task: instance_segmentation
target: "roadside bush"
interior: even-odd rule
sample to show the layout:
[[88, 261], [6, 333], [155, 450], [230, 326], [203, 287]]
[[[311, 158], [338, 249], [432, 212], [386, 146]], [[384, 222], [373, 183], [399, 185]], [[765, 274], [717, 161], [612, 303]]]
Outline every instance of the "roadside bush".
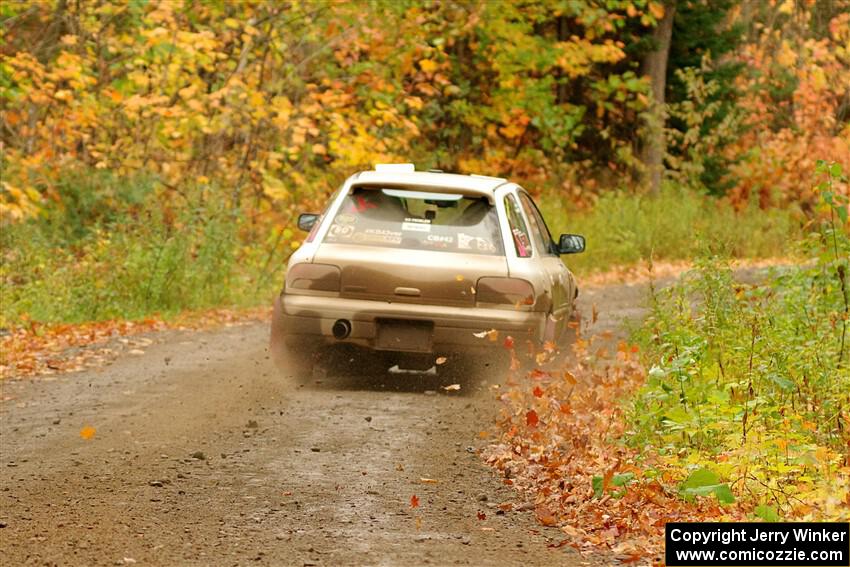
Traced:
[[687, 260], [697, 255], [705, 243], [709, 243], [712, 249], [736, 258], [755, 258], [787, 255], [794, 250], [792, 244], [802, 236], [803, 231], [799, 216], [790, 211], [777, 209], [763, 210], [754, 205], [739, 211], [725, 201], [704, 195], [680, 186], [668, 185], [658, 196], [619, 192], [604, 192], [590, 210], [576, 211], [555, 194], [543, 194], [541, 208], [554, 233], [572, 232], [586, 235], [588, 244], [586, 253], [564, 259], [568, 266], [580, 272], [600, 271], [615, 265], [627, 265], [652, 258], [656, 260]]
[[646, 383], [634, 400], [631, 419], [633, 445], [654, 448], [685, 473], [709, 469], [729, 484], [736, 494], [754, 498], [763, 504], [756, 512], [767, 520], [779, 514], [798, 516], [813, 512], [819, 518], [836, 517], [850, 474], [850, 358], [847, 335], [850, 314], [848, 280], [850, 252], [846, 201], [831, 193], [832, 182], [841, 176], [840, 167], [819, 164], [819, 170], [828, 180], [818, 186], [824, 205], [823, 223], [817, 231], [800, 243], [801, 252], [813, 260], [807, 264], [774, 270], [764, 281], [754, 284], [737, 283], [727, 262], [716, 255], [706, 255], [680, 285], [655, 295], [652, 313], [638, 334], [650, 368]]
[[[0, 266], [3, 295], [0, 325], [6, 326], [30, 320], [45, 322], [78, 322], [117, 318], [134, 319], [157, 313], [167, 316], [188, 309], [255, 304], [267, 300], [280, 282], [287, 253], [278, 245], [281, 231], [270, 226], [258, 228], [201, 191], [187, 191], [180, 206], [170, 210], [150, 203], [153, 191], [149, 179], [102, 178], [98, 182], [109, 186], [107, 191], [91, 191], [74, 186], [69, 179], [70, 194], [92, 195], [96, 203], [85, 202], [74, 208], [75, 198], [63, 199], [63, 205], [46, 210], [39, 219], [4, 226], [0, 238], [3, 251]], [[114, 196], [133, 196], [123, 200]]]

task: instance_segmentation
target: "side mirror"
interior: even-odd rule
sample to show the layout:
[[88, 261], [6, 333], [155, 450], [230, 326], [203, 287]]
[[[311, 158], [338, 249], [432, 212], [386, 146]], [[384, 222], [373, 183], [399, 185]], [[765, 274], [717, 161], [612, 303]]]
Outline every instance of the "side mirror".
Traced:
[[573, 234], [562, 234], [559, 239], [558, 250], [558, 254], [571, 254], [580, 253], [585, 250], [586, 242], [584, 236]]
[[320, 218], [320, 214], [307, 213], [303, 213], [299, 215], [298, 222], [298, 228], [304, 231], [309, 232]]

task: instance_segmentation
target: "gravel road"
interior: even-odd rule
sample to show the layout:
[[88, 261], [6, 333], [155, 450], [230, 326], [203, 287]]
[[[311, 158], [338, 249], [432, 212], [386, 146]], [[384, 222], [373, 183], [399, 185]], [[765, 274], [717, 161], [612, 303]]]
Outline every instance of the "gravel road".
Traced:
[[[524, 502], [479, 457], [476, 450], [488, 442], [481, 432], [492, 432], [497, 406], [493, 385], [502, 380], [497, 374], [463, 382], [461, 391], [446, 392], [441, 387], [455, 380], [432, 376], [316, 376], [301, 383], [280, 379], [267, 358], [267, 325], [255, 324], [202, 333], [168, 332], [149, 336], [154, 342], [141, 354], [128, 354], [106, 368], [73, 374], [0, 382], [0, 477], [0, 565], [456, 565], [598, 565], [612, 562], [604, 556], [584, 558], [568, 547], [546, 547], [561, 540], [559, 529], [539, 526], [531, 512], [515, 510]], [[640, 317], [644, 287], [620, 285], [582, 291], [583, 312], [589, 312], [591, 302], [601, 306], [597, 330], [619, 329], [622, 317]], [[83, 439], [80, 433], [86, 426], [96, 429], [93, 438]], [[500, 513], [498, 504], [512, 502], [515, 511]], [[410, 507], [413, 494], [420, 500], [417, 508]]]

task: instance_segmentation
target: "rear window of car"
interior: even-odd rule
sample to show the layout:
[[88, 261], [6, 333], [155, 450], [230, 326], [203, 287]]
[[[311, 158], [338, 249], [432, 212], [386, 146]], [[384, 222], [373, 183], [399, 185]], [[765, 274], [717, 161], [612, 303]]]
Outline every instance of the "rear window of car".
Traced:
[[403, 189], [381, 188], [358, 188], [346, 197], [330, 226], [324, 239], [324, 243], [366, 245], [387, 248], [440, 251], [471, 254], [504, 255], [496, 209], [486, 199], [459, 194], [416, 191]]

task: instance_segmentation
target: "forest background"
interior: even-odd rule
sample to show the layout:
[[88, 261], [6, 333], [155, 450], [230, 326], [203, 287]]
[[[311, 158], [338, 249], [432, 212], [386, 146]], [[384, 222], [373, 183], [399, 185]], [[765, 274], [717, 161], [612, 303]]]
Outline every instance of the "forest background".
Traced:
[[[850, 155], [850, 0], [524, 0], [303, 2], [8, 0], [0, 3], [0, 348], [0, 376], [72, 368], [51, 358], [61, 349], [113, 336], [116, 320], [148, 325], [186, 311], [267, 305], [282, 283], [286, 260], [304, 236], [294, 227], [298, 212], [321, 211], [329, 194], [350, 174], [386, 162], [414, 162], [418, 168], [509, 177], [536, 194], [553, 231], [587, 235], [589, 252], [566, 261], [584, 283], [593, 272], [645, 262], [688, 261], [699, 267], [670, 291], [653, 290], [650, 316], [609, 361], [588, 329], [579, 329], [576, 366], [559, 374], [535, 370], [500, 395], [507, 409], [487, 458], [516, 486], [533, 494], [541, 523], [561, 526], [573, 546], [604, 545], [638, 557], [660, 548], [663, 521], [679, 519], [846, 519], [850, 516], [850, 226], [848, 218]], [[785, 269], [754, 285], [736, 281], [728, 259], [779, 258]]]
[[[127, 318], [216, 306], [264, 303], [280, 284], [286, 258], [303, 237], [292, 225], [299, 211], [320, 211], [326, 198], [349, 174], [381, 162], [415, 162], [418, 168], [511, 177], [539, 196], [556, 230], [587, 233], [591, 251], [571, 264], [580, 274], [653, 256], [657, 259], [688, 259], [705, 243], [734, 256], [784, 256], [823, 210], [813, 177], [816, 159], [850, 166], [850, 6], [846, 0], [577, 1], [573, 0], [304, 2], [80, 1], [4, 1], [0, 10], [0, 42], [2, 277], [4, 292], [0, 325]], [[838, 178], [835, 193], [847, 194], [847, 184]]]

